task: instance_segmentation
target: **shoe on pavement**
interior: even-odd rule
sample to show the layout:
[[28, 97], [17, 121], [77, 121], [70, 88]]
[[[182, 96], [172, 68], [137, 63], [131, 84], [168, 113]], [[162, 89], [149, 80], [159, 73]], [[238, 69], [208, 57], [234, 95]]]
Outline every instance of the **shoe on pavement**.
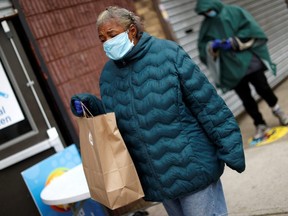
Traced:
[[256, 132], [253, 138], [255, 140], [264, 138], [266, 134], [270, 129], [267, 125], [263, 124], [260, 124], [256, 126]]
[[279, 120], [281, 124], [282, 125], [287, 126], [288, 124], [288, 115], [286, 115], [280, 108], [275, 111], [273, 111], [273, 113]]

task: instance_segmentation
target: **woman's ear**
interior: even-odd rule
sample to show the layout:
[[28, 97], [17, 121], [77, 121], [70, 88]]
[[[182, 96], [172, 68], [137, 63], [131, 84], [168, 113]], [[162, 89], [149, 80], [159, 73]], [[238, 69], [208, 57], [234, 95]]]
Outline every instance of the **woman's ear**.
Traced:
[[139, 40], [138, 31], [138, 30], [135, 24], [131, 24], [129, 28], [129, 30], [128, 35], [131, 42], [135, 45], [137, 44]]
[[132, 23], [129, 29], [129, 33], [132, 40], [135, 40], [137, 37], [137, 32], [138, 34], [136, 26], [133, 24]]

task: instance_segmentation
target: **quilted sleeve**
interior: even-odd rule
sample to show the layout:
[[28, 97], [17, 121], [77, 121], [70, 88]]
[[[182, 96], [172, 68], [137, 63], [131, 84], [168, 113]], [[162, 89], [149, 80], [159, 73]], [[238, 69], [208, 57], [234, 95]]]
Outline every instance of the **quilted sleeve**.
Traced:
[[181, 85], [181, 89], [184, 101], [191, 113], [195, 116], [202, 126], [207, 135], [218, 148], [218, 158], [226, 163], [231, 168], [239, 172], [245, 171], [245, 161], [242, 140], [242, 138], [239, 127], [232, 113], [223, 100], [217, 93], [213, 85], [208, 80], [204, 74], [183, 49], [179, 47], [177, 55], [176, 65], [176, 69], [178, 73]]

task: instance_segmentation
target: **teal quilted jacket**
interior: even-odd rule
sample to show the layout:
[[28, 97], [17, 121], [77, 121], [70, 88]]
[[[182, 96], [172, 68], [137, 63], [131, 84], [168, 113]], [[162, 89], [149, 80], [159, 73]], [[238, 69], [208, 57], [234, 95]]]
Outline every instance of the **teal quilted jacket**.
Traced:
[[166, 199], [172, 199], [202, 190], [210, 184], [218, 180], [223, 172], [225, 164], [236, 171], [241, 172], [245, 170], [245, 162], [242, 143], [242, 139], [239, 128], [231, 112], [223, 100], [216, 92], [205, 76], [182, 48], [172, 41], [157, 39], [144, 32], [142, 37], [134, 48], [123, 59], [116, 61], [109, 60], [103, 69], [100, 79], [101, 98], [107, 112], [115, 112], [118, 126], [137, 169], [145, 195], [145, 200], [154, 201], [162, 201]]

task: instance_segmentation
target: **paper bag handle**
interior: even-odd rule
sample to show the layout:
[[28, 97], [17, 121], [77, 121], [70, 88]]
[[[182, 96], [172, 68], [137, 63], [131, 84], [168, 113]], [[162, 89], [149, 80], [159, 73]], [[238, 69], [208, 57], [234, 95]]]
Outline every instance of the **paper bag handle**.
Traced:
[[[92, 113], [90, 112], [88, 108], [87, 108], [83, 102], [81, 102], [81, 105], [83, 112], [84, 117], [89, 118], [89, 117], [93, 117]], [[88, 112], [89, 115], [87, 115]]]

